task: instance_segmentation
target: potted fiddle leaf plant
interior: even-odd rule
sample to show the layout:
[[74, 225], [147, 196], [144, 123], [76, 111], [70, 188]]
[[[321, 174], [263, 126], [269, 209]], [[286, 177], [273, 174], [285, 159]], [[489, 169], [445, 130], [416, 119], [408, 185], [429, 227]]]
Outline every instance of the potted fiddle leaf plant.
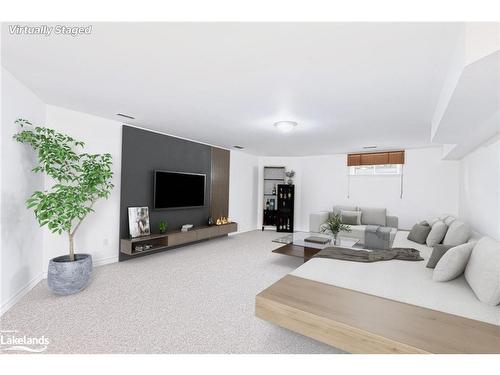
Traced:
[[351, 230], [350, 226], [346, 224], [342, 223], [341, 216], [340, 214], [335, 214], [331, 211], [327, 220], [321, 227], [321, 233], [328, 233], [333, 236], [334, 244], [335, 246], [337, 243], [338, 232], [343, 231], [350, 232]]
[[34, 191], [26, 202], [27, 209], [32, 209], [40, 226], [46, 226], [53, 234], [66, 234], [68, 238], [68, 254], [50, 259], [48, 269], [48, 286], [53, 292], [63, 295], [72, 294], [83, 290], [89, 283], [92, 271], [92, 259], [91, 254], [75, 253], [74, 239], [77, 231], [86, 217], [92, 212], [95, 202], [102, 198], [108, 198], [114, 186], [111, 182], [113, 174], [111, 169], [112, 163], [112, 157], [109, 153], [101, 154], [78, 153], [76, 149], [84, 147], [84, 143], [52, 129], [44, 127], [34, 127], [28, 120], [19, 119], [14, 122], [21, 128], [13, 137], [17, 141], [30, 146], [35, 152], [37, 156], [37, 164], [32, 171], [36, 173], [43, 173], [53, 182], [51, 187], [44, 191]]

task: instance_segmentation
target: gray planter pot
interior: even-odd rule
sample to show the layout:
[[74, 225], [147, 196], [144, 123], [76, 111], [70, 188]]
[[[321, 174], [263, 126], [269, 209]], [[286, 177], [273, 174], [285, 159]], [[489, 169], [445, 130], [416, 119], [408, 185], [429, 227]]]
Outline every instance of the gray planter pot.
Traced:
[[62, 295], [67, 295], [76, 293], [84, 289], [89, 284], [92, 272], [92, 258], [90, 254], [75, 254], [75, 261], [70, 261], [68, 255], [57, 257], [50, 260], [48, 268], [48, 286], [54, 293]]

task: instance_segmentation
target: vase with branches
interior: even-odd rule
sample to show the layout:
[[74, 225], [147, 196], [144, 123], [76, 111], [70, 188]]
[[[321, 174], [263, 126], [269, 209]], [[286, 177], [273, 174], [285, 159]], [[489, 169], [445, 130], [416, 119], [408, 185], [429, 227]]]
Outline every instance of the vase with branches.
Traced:
[[84, 142], [78, 141], [67, 135], [45, 127], [33, 126], [28, 120], [19, 119], [14, 122], [21, 128], [13, 137], [16, 141], [29, 145], [35, 152], [37, 156], [37, 165], [31, 170], [36, 173], [43, 173], [49, 177], [53, 183], [51, 187], [44, 191], [34, 191], [26, 202], [27, 209], [33, 209], [36, 219], [41, 226], [46, 226], [53, 233], [59, 234], [66, 233], [68, 237], [68, 258], [64, 261], [75, 262], [74, 238], [77, 231], [86, 217], [93, 211], [95, 202], [102, 198], [108, 198], [114, 186], [111, 181], [113, 176], [112, 168], [112, 157], [109, 153], [99, 154], [80, 153], [75, 150], [85, 147]]
[[343, 231], [350, 232], [351, 230], [350, 226], [346, 224], [342, 223], [341, 216], [340, 214], [335, 214], [331, 212], [328, 217], [327, 221], [321, 226], [321, 233], [331, 233], [334, 240], [334, 245], [337, 241], [338, 232]]

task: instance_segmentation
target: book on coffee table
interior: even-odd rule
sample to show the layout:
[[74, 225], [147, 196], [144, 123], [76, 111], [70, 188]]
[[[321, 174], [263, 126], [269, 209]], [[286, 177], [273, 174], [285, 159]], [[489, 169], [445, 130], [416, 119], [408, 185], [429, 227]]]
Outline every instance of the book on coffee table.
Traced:
[[315, 236], [311, 236], [304, 239], [304, 242], [308, 242], [320, 244], [325, 244], [330, 242], [331, 240], [331, 239], [324, 237]]

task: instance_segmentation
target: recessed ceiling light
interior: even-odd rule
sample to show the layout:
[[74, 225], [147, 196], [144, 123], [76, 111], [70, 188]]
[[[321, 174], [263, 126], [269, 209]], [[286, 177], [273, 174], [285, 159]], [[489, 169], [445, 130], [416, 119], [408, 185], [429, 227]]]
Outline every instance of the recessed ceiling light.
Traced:
[[118, 113], [115, 115], [130, 119], [134, 119], [136, 118], [125, 114], [119, 113]]
[[297, 127], [297, 123], [292, 121], [278, 121], [280, 122], [275, 122], [274, 125], [276, 128], [282, 132], [287, 133], [291, 131], [296, 125]]
[[244, 147], [243, 146], [235, 145], [231, 147], [234, 147], [232, 148], [239, 149], [244, 149]]
[[363, 149], [375, 149], [379, 146], [373, 145], [369, 145], [371, 146], [363, 146]]

